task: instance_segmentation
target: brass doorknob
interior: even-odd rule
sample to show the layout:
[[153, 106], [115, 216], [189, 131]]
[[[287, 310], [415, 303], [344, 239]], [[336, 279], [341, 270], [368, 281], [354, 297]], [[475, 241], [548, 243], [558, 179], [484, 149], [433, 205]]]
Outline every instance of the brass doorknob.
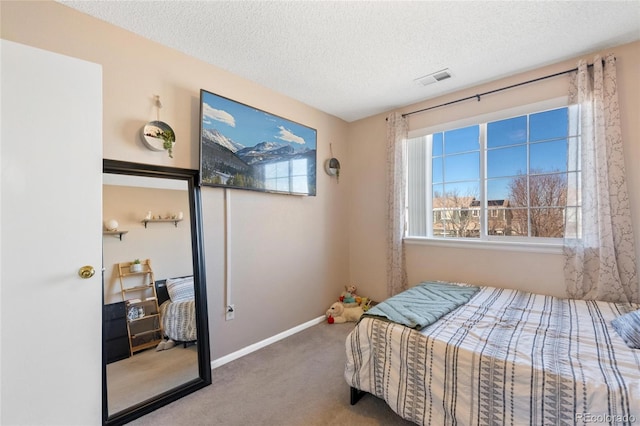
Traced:
[[78, 272], [78, 274], [81, 278], [86, 279], [93, 277], [95, 273], [95, 269], [91, 266], [90, 265], [86, 265], [86, 266], [81, 267]]

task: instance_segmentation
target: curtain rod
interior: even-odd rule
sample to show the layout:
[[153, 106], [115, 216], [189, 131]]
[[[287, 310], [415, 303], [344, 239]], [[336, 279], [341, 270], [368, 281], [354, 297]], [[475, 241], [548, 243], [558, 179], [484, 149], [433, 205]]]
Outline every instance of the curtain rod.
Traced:
[[[462, 98], [452, 101], [437, 105], [414, 111], [402, 114], [402, 118], [415, 114], [446, 106], [473, 99], [481, 100], [481, 97], [487, 95], [524, 85], [555, 77], [577, 71], [578, 67], [568, 70], [559, 72], [552, 74], [507, 86], [482, 93]], [[593, 67], [593, 64], [588, 64], [587, 67]], [[602, 62], [604, 65], [604, 58]]]

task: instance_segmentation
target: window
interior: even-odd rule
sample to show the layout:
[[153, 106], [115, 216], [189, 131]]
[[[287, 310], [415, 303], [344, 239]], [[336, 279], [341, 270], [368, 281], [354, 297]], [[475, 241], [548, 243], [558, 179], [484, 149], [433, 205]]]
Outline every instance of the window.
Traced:
[[302, 193], [308, 193], [308, 165], [306, 159], [292, 159], [288, 160], [263, 164], [264, 181], [266, 191], [272, 191]]
[[580, 214], [579, 191], [580, 173], [578, 161], [579, 137], [578, 106], [571, 106], [526, 114], [447, 130], [408, 140], [408, 236], [469, 238], [482, 240], [535, 241], [579, 236], [579, 218]]

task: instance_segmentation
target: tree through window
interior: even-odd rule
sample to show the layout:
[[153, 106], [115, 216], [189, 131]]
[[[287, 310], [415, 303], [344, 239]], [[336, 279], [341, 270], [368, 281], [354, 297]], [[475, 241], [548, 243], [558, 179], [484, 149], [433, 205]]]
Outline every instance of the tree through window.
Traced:
[[547, 238], [564, 238], [568, 207], [572, 213], [580, 208], [578, 151], [579, 143], [577, 107], [571, 106], [458, 128], [409, 140], [408, 199], [409, 236], [468, 238], [490, 239], [495, 237], [516, 239]]

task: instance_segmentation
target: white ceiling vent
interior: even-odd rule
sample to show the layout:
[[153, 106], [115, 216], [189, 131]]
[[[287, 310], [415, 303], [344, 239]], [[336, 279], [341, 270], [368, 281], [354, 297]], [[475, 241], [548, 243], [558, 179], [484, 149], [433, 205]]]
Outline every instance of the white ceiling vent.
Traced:
[[425, 86], [451, 78], [452, 75], [449, 69], [447, 68], [416, 79], [414, 81], [415, 83], [420, 85]]

